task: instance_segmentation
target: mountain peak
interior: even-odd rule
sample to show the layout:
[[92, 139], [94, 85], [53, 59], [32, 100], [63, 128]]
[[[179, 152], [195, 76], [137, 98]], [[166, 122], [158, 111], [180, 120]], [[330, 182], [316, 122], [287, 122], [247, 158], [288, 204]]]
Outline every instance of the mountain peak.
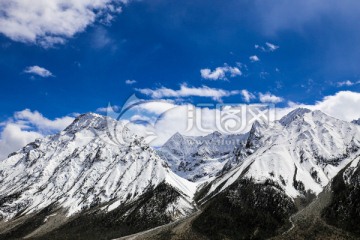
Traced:
[[178, 132], [177, 132], [172, 136], [175, 137], [183, 137], [183, 135]]
[[79, 120], [79, 121], [81, 120], [95, 118], [100, 118], [98, 117], [104, 118], [104, 116], [96, 113], [90, 112], [82, 114], [81, 114], [76, 117], [75, 120]]
[[286, 125], [287, 125], [296, 119], [297, 119], [303, 116], [307, 113], [312, 112], [312, 111], [306, 108], [297, 108], [286, 115], [280, 119], [280, 123], [285, 126]]
[[218, 131], [214, 131], [214, 132], [207, 135], [207, 136], [212, 137], [218, 137], [223, 136], [221, 135], [223, 134]]
[[166, 147], [164, 148], [174, 145], [172, 144], [176, 144], [176, 145], [183, 142], [184, 140], [184, 136], [182, 135], [178, 132], [177, 132], [171, 136], [163, 145], [163, 147]]
[[86, 128], [97, 128], [95, 129], [103, 128], [110, 122], [115, 122], [116, 120], [110, 118], [102, 115], [90, 112], [88, 113], [82, 114], [76, 117], [74, 121], [64, 130], [67, 131], [74, 131]]

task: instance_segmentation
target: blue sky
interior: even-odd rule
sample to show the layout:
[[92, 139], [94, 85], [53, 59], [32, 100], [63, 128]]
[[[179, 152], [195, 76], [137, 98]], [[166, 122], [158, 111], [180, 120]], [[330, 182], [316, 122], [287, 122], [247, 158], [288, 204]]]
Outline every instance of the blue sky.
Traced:
[[[118, 0], [94, 1], [87, 5], [68, 1], [56, 0], [57, 8], [52, 8], [47, 1], [34, 2], [5, 0], [0, 3], [0, 82], [0, 121], [7, 121], [16, 112], [26, 110], [37, 111], [48, 120], [96, 110], [109, 104], [122, 105], [131, 94], [137, 93], [139, 97], [170, 99], [180, 102], [203, 103], [218, 101], [237, 103], [274, 102], [281, 107], [287, 107], [290, 102], [310, 105], [345, 90], [357, 93], [360, 89], [360, 34], [358, 30], [360, 1], [313, 0], [291, 1], [250, 0], [206, 1], [202, 0], [186, 1], [153, 0], [133, 1]], [[202, 93], [210, 90], [215, 94], [221, 93], [217, 98]], [[251, 61], [250, 56], [257, 56], [258, 61]], [[50, 15], [44, 13], [49, 7]], [[244, 96], [244, 91], [251, 95]]]

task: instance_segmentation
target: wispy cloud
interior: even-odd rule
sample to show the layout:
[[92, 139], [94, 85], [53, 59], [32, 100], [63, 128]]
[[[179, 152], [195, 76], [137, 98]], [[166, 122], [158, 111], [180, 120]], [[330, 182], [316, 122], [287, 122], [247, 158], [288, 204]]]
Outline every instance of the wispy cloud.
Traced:
[[246, 102], [250, 102], [251, 100], [256, 98], [256, 96], [247, 90], [246, 91], [245, 89], [241, 91], [241, 95], [242, 95], [244, 101]]
[[274, 51], [278, 49], [280, 47], [276, 45], [268, 42], [266, 42], [266, 45], [270, 51]]
[[128, 85], [130, 85], [134, 84], [138, 81], [129, 79], [124, 82]]
[[355, 85], [360, 84], [360, 80], [355, 82], [348, 80], [340, 82], [339, 83], [338, 81], [337, 86], [341, 87], [346, 86], [351, 86]]
[[30, 66], [25, 68], [24, 72], [30, 74], [38, 75], [38, 76], [46, 78], [46, 77], [50, 77], [54, 76], [50, 71], [42, 67], [38, 66]]
[[249, 58], [251, 62], [256, 62], [260, 61], [259, 57], [255, 55], [251, 56]]
[[96, 49], [101, 49], [106, 47], [110, 47], [114, 49], [112, 50], [116, 50], [116, 46], [114, 40], [109, 36], [108, 32], [105, 28], [101, 27], [96, 27], [92, 35], [92, 42], [91, 40], [92, 46]]
[[135, 89], [138, 91], [143, 94], [150, 96], [153, 98], [159, 98], [168, 97], [172, 98], [187, 97], [207, 97], [211, 98], [216, 101], [221, 101], [223, 97], [226, 97], [239, 94], [241, 92], [236, 90], [230, 91], [222, 89], [212, 88], [211, 88], [207, 86], [195, 87], [189, 87], [185, 84], [180, 85], [180, 89], [176, 90], [164, 87], [153, 90], [148, 88], [144, 89]]
[[232, 77], [241, 76], [242, 74], [241, 70], [237, 67], [232, 67], [225, 64], [223, 67], [218, 67], [212, 71], [212, 70], [208, 68], [202, 69], [200, 71], [201, 75], [203, 79], [212, 80], [227, 80], [227, 77]]
[[265, 103], [279, 103], [283, 101], [284, 99], [275, 95], [272, 94], [268, 92], [264, 94], [263, 93], [259, 93], [259, 98], [260, 102]]
[[262, 50], [260, 51], [267, 52], [271, 52], [275, 51], [280, 47], [272, 43], [268, 42], [267, 43], [266, 41], [265, 46], [260, 45], [256, 44], [255, 47], [255, 49]]

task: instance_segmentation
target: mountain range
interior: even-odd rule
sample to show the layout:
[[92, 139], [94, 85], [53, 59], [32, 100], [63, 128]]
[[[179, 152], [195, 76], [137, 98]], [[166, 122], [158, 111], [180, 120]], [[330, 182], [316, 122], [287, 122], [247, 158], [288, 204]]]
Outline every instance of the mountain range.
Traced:
[[[132, 239], [303, 239], [356, 239], [360, 237], [360, 228], [358, 224], [360, 217], [360, 128], [357, 121], [351, 123], [336, 119], [321, 112], [300, 108], [291, 112], [279, 120], [271, 123], [254, 122], [250, 131], [245, 134], [228, 135], [217, 132], [198, 137], [175, 134], [160, 149], [153, 149], [128, 129], [115, 120], [98, 114], [90, 113], [78, 116], [73, 123], [61, 132], [30, 143], [0, 162], [0, 239], [113, 239], [117, 238]], [[128, 138], [125, 142], [112, 141], [108, 129]]]

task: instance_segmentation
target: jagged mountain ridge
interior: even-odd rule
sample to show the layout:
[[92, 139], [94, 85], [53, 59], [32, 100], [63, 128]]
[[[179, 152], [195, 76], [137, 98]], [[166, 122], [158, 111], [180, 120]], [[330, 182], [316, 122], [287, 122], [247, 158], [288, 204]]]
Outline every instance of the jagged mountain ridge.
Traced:
[[[229, 239], [251, 236], [256, 229], [269, 222], [276, 210], [280, 212], [274, 219], [278, 222], [272, 227], [257, 231], [258, 236], [269, 237], [282, 231], [282, 225], [288, 224], [288, 217], [296, 210], [295, 200], [320, 193], [326, 185], [346, 167], [344, 178], [350, 185], [359, 173], [353, 159], [359, 156], [360, 142], [359, 127], [353, 124], [338, 120], [318, 111], [312, 111], [305, 109], [297, 109], [277, 122], [270, 124], [255, 122], [248, 134], [226, 136], [216, 132], [201, 138], [207, 140], [195, 145], [197, 138], [176, 134], [157, 152], [130, 133], [124, 134], [130, 138], [129, 144], [115, 145], [103, 140], [108, 134], [108, 129], [116, 129], [118, 122], [95, 114], [86, 114], [79, 117], [67, 128], [59, 134], [40, 139], [16, 152], [0, 163], [0, 193], [0, 214], [4, 220], [43, 212], [50, 206], [56, 205], [65, 210], [72, 220], [64, 224], [56, 231], [45, 234], [43, 239], [61, 239], [62, 234], [71, 231], [75, 233], [81, 231], [89, 239], [97, 239], [98, 235], [94, 235], [88, 227], [89, 220], [95, 229], [114, 229], [111, 238], [157, 226], [189, 215], [198, 207], [205, 207], [205, 213], [201, 213], [197, 221], [198, 231], [208, 236], [218, 235], [204, 223], [221, 223], [224, 228], [234, 226], [232, 219], [257, 219], [255, 228], [243, 229], [243, 235], [237, 233], [233, 228], [229, 233]], [[199, 178], [192, 178], [200, 171], [205, 170], [209, 159], [221, 162]], [[171, 170], [180, 168], [184, 176], [194, 181], [210, 181], [205, 187], [181, 178]], [[216, 142], [228, 137], [236, 139], [229, 149], [217, 146]], [[188, 161], [190, 166], [200, 163], [195, 170], [182, 168], [181, 161]], [[45, 211], [43, 221], [55, 213]], [[2, 235], [0, 223], [0, 238], [4, 235], [7, 240], [10, 233]], [[170, 152], [172, 158], [162, 155]], [[253, 207], [260, 211], [256, 211], [248, 212]], [[268, 222], [259, 221], [265, 216]], [[228, 204], [233, 211], [226, 211]], [[220, 212], [224, 218], [218, 219]], [[227, 164], [231, 166], [224, 172]], [[226, 230], [218, 234], [227, 234]], [[24, 236], [34, 233], [28, 232]], [[121, 229], [121, 233], [115, 229]]]
[[178, 133], [174, 134], [158, 151], [158, 153], [162, 158], [166, 160], [173, 171], [180, 176], [195, 182], [209, 181], [213, 178], [218, 175], [226, 163], [234, 158], [234, 149], [240, 145], [242, 145], [246, 138], [246, 134], [230, 135], [220, 134], [222, 133], [216, 131], [208, 135], [195, 137], [191, 136], [185, 136]]
[[108, 134], [108, 128], [115, 129], [118, 122], [100, 115], [90, 113], [80, 116], [68, 127], [58, 134], [39, 139], [20, 150], [12, 154], [6, 159], [0, 162], [0, 219], [9, 220], [16, 216], [38, 212], [51, 205], [55, 205], [66, 210], [68, 217], [101, 204], [104, 211], [110, 211], [120, 206], [135, 200], [145, 193], [154, 189], [161, 184], [166, 184], [179, 193], [179, 197], [173, 201], [168, 203], [168, 207], [164, 213], [174, 219], [185, 216], [194, 210], [192, 199], [196, 189], [196, 185], [174, 174], [165, 162], [158, 156], [154, 150], [138, 138], [133, 138], [129, 144], [118, 145], [104, 140]]
[[[317, 236], [321, 239], [358, 239], [352, 232], [360, 232], [358, 222], [360, 218], [358, 201], [359, 191], [359, 128], [353, 124], [332, 118], [321, 112], [302, 109], [297, 109], [276, 123], [268, 125], [263, 123], [255, 123], [244, 146], [240, 146], [236, 151], [239, 162], [238, 166], [213, 181], [198, 192], [196, 199], [202, 210], [197, 215], [177, 224], [141, 234], [133, 236], [129, 239], [141, 240], [190, 239], [194, 236], [198, 239], [281, 239], [304, 239], [310, 236]], [[320, 213], [325, 207], [324, 218], [334, 222], [330, 223], [347, 231], [323, 223], [320, 217]], [[328, 204], [328, 191], [330, 185], [333, 192], [332, 203]], [[300, 220], [296, 218], [296, 224], [292, 216], [299, 212]], [[320, 191], [322, 196], [314, 198]], [[319, 170], [319, 174], [314, 174], [314, 170]], [[337, 178], [341, 180], [339, 185]], [[331, 218], [326, 217], [330, 213]]]
[[313, 111], [301, 109], [297, 109], [287, 115], [277, 122], [268, 126], [265, 124], [255, 123], [249, 135], [245, 148], [241, 148], [238, 152], [246, 152], [245, 156], [238, 153], [238, 156], [241, 160], [238, 166], [223, 176], [213, 181], [208, 189], [207, 198], [225, 189], [239, 178], [251, 178], [258, 182], [273, 181], [283, 188], [287, 195], [294, 198], [306, 195], [307, 190], [317, 195], [328, 184], [330, 180], [356, 156], [359, 154], [360, 144], [360, 133], [358, 127], [350, 123], [333, 118], [319, 111]]

